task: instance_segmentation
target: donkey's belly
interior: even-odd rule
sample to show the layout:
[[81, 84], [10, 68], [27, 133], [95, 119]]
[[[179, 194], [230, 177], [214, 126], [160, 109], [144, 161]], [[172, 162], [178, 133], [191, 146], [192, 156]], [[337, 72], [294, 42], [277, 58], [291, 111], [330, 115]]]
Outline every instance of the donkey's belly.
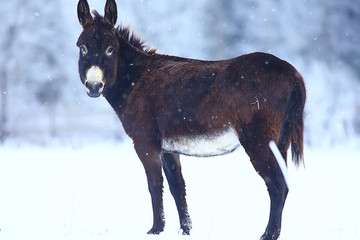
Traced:
[[164, 138], [162, 141], [162, 148], [166, 151], [186, 155], [203, 157], [214, 156], [225, 154], [233, 151], [240, 145], [239, 140], [237, 134], [233, 128], [226, 129], [226, 131], [210, 135], [183, 136], [176, 137], [170, 138]]

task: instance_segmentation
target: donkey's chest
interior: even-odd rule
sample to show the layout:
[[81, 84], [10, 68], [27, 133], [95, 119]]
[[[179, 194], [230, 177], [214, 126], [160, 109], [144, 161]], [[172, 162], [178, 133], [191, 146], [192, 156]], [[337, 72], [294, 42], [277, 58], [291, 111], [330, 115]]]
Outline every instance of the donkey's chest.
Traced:
[[181, 136], [169, 138], [164, 138], [162, 141], [162, 147], [165, 151], [192, 156], [204, 157], [222, 155], [233, 151], [240, 145], [237, 133], [233, 128], [231, 128], [219, 133], [209, 134], [190, 136]]

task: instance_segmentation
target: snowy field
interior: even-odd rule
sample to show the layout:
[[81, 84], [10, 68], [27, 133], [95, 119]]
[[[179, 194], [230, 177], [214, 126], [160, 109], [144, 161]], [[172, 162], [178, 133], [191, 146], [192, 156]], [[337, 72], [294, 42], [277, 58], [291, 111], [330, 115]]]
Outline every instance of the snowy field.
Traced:
[[[8, 240], [33, 239], [39, 240], [62, 239], [71, 240], [144, 239], [165, 240], [172, 239], [244, 239], [248, 240], [259, 239], [265, 228], [269, 212], [269, 198], [263, 181], [253, 169], [243, 149], [222, 157], [206, 158], [198, 158], [182, 157], [183, 172], [187, 187], [189, 209], [193, 223], [192, 236], [183, 236], [178, 233], [179, 225], [175, 205], [166, 183], [164, 193], [166, 225], [165, 231], [159, 236], [149, 236], [145, 234], [152, 224], [152, 215], [149, 194], [147, 188], [144, 170], [133, 149], [130, 140], [123, 143], [96, 144], [87, 146], [42, 148], [36, 147], [17, 147], [10, 144], [0, 147], [0, 239]], [[283, 214], [283, 227], [281, 239], [302, 240], [360, 240], [360, 149], [349, 147], [339, 149], [305, 150], [306, 167], [296, 169], [293, 164], [289, 165], [291, 187]]]

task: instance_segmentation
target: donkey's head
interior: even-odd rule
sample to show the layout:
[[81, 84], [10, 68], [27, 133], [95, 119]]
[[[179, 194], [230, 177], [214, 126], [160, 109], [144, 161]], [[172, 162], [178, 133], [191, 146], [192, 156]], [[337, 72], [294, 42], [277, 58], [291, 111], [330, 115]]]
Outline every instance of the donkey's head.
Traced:
[[105, 16], [101, 17], [96, 11], [93, 11], [95, 18], [91, 16], [87, 0], [79, 0], [77, 8], [78, 17], [79, 21], [83, 28], [83, 31], [78, 39], [77, 44], [80, 50], [79, 65], [79, 72], [81, 80], [85, 86], [87, 93], [90, 97], [98, 97], [102, 94], [103, 90], [114, 83], [116, 77], [118, 56], [117, 55], [119, 44], [116, 37], [116, 31], [114, 27], [117, 19], [117, 8], [115, 0], [107, 0], [105, 6]]

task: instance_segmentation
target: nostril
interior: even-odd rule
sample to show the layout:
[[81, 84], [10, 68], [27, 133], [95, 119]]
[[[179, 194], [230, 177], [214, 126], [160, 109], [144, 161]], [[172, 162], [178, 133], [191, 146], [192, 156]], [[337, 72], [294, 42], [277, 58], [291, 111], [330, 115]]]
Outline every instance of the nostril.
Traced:
[[96, 82], [86, 81], [85, 84], [84, 84], [87, 90], [94, 93], [97, 92], [101, 92], [104, 87], [104, 83], [100, 82]]

